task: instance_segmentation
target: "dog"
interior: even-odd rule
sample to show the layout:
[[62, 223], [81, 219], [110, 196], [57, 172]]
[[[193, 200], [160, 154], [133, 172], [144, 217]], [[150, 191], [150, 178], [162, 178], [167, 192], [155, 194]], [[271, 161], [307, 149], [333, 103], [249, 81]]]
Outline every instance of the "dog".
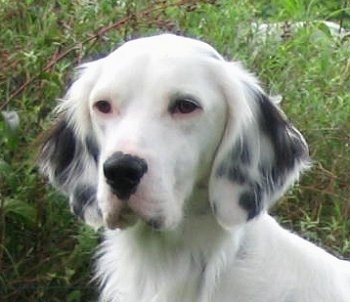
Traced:
[[350, 265], [283, 228], [268, 214], [268, 210], [310, 165], [308, 147], [302, 135], [287, 119], [283, 112], [264, 91], [256, 78], [237, 62], [228, 62], [211, 46], [198, 40], [169, 34], [162, 34], [128, 41], [106, 57], [80, 66], [77, 78], [56, 108], [56, 121], [43, 137], [39, 155], [39, 166], [51, 183], [68, 197], [72, 212], [94, 228], [104, 227], [104, 239], [97, 254], [96, 277], [101, 287], [100, 301], [111, 302], [350, 302]]

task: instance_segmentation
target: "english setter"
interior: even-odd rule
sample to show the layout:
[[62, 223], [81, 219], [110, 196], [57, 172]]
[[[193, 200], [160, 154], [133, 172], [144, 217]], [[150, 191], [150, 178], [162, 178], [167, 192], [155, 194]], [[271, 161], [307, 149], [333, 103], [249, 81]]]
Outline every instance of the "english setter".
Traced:
[[207, 44], [193, 39], [167, 34], [133, 40], [126, 43], [104, 58], [80, 66], [78, 77], [58, 106], [56, 123], [43, 140], [39, 157], [42, 171], [56, 187], [69, 197], [71, 210], [87, 223], [95, 227], [105, 226], [105, 237], [98, 254], [96, 273], [101, 285], [101, 301], [119, 302], [350, 302], [350, 267], [348, 262], [337, 259], [323, 250], [282, 228], [266, 211], [292, 184], [309, 164], [308, 148], [303, 137], [262, 89], [256, 79], [237, 62], [227, 62], [217, 51]]

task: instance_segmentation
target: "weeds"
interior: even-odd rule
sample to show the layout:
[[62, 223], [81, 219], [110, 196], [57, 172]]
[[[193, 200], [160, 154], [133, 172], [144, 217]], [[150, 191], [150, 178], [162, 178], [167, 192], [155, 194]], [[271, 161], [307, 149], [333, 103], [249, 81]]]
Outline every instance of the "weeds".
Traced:
[[[49, 188], [37, 173], [33, 143], [38, 134], [46, 127], [49, 113], [71, 79], [73, 67], [84, 61], [96, 58], [109, 52], [122, 42], [137, 36], [165, 31], [189, 35], [208, 41], [227, 57], [243, 61], [250, 69], [256, 72], [270, 93], [283, 95], [282, 107], [307, 137], [314, 163], [311, 170], [274, 210], [282, 222], [312, 240], [338, 254], [350, 258], [350, 171], [350, 64], [349, 40], [340, 41], [329, 34], [326, 29], [312, 25], [312, 20], [330, 20], [350, 29], [350, 10], [345, 1], [293, 1], [239, 0], [234, 3], [228, 0], [216, 1], [194, 0], [162, 1], [94, 0], [18, 1], [0, 0], [0, 17], [2, 24], [0, 31], [0, 109], [9, 111], [14, 110], [20, 115], [20, 127], [14, 130], [9, 128], [4, 119], [0, 119], [0, 295], [3, 301], [94, 301], [96, 296], [90, 281], [92, 269], [91, 260], [99, 236], [79, 222], [70, 214], [66, 200]], [[285, 39], [266, 38], [262, 43], [250, 25], [254, 22], [308, 21], [309, 26], [287, 35]]]

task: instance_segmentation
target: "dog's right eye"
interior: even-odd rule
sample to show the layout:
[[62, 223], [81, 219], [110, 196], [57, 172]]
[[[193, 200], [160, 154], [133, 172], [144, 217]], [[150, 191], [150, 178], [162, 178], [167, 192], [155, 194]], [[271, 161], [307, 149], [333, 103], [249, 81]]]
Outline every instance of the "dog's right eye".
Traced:
[[94, 108], [100, 112], [104, 114], [106, 114], [111, 113], [112, 109], [112, 107], [110, 103], [108, 101], [104, 100], [100, 100], [94, 104]]

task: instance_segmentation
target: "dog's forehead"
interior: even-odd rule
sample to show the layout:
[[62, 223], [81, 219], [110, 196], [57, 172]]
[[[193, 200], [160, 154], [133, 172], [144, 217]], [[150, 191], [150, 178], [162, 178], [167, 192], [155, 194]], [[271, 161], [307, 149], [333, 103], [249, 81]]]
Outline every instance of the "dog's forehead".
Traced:
[[199, 56], [210, 57], [219, 60], [223, 60], [221, 56], [213, 47], [206, 43], [195, 39], [168, 34], [161, 35], [137, 39], [127, 42], [111, 53], [109, 57], [112, 59], [118, 57], [130, 57], [150, 54], [162, 57], [166, 56], [171, 57], [176, 56], [174, 57], [192, 56], [194, 55]]
[[[108, 56], [97, 62], [98, 70], [94, 73], [95, 77], [91, 99], [111, 97], [120, 99], [131, 98], [135, 98], [143, 93], [164, 95], [169, 94], [177, 90], [183, 92], [200, 96], [211, 93], [202, 91], [204, 87], [212, 87], [216, 85], [212, 75], [216, 72], [217, 63], [221, 65], [223, 60], [216, 50], [206, 43], [196, 40], [168, 34], [138, 39], [126, 43]], [[211, 92], [214, 94], [215, 89]], [[153, 93], [149, 91], [153, 89]]]

